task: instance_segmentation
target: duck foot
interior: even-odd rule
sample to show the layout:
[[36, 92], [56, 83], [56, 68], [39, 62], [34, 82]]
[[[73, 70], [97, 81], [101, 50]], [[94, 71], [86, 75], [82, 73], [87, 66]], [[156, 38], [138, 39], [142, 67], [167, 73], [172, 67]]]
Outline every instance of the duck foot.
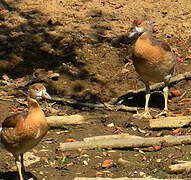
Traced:
[[152, 119], [152, 117], [149, 111], [147, 110], [141, 113], [136, 112], [138, 113], [136, 114], [134, 114], [133, 117], [139, 119], [145, 118], [146, 119]]
[[154, 118], [165, 117], [171, 116], [173, 114], [167, 110], [163, 110], [162, 112], [154, 116]]

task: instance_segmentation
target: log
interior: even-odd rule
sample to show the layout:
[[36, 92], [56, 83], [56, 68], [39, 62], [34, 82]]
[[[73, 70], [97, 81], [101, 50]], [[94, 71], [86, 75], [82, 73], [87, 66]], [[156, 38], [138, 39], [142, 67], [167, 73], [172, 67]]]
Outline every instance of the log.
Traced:
[[180, 173], [184, 171], [189, 172], [191, 171], [191, 161], [186, 162], [173, 165], [171, 165], [168, 167], [171, 174], [172, 173]]
[[73, 125], [82, 124], [86, 122], [85, 119], [86, 118], [81, 115], [71, 115], [69, 116], [52, 116], [46, 117], [47, 121], [49, 127], [56, 128], [56, 127], [59, 128], [65, 128], [63, 127], [67, 124], [75, 124]]
[[177, 117], [169, 117], [161, 118], [163, 117], [156, 119], [150, 119], [149, 121], [149, 125], [151, 129], [155, 129], [168, 128], [177, 128], [185, 126], [189, 126], [191, 123], [191, 116], [181, 116]]
[[104, 148], [126, 148], [145, 147], [150, 147], [156, 145], [162, 146], [163, 145], [168, 146], [184, 144], [191, 144], [191, 136], [177, 136], [167, 135], [169, 136], [159, 137], [148, 137], [146, 138], [137, 136], [137, 138], [128, 137], [119, 139], [112, 138], [112, 139], [89, 141], [90, 142], [83, 141], [79, 141], [67, 143], [60, 143], [59, 149], [63, 151], [74, 150], [83, 149], [87, 149]]
[[[108, 178], [96, 177], [92, 178], [82, 177], [76, 177], [72, 180], [160, 180], [156, 178], [147, 177], [143, 178], [131, 178], [127, 177], [115, 178]], [[159, 179], [162, 180], [170, 180], [168, 179]], [[181, 179], [175, 179], [178, 180], [183, 180]]]

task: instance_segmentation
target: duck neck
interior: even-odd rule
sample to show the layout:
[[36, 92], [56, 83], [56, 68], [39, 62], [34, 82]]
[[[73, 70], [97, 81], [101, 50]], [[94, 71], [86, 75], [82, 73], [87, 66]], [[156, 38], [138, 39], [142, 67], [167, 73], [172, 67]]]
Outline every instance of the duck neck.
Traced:
[[27, 99], [29, 110], [29, 112], [34, 110], [41, 109], [39, 104], [38, 104], [37, 100], [34, 99], [29, 96], [28, 95]]
[[149, 39], [153, 38], [152, 37], [152, 31], [147, 31], [143, 33], [140, 37], [140, 39], [144, 40]]

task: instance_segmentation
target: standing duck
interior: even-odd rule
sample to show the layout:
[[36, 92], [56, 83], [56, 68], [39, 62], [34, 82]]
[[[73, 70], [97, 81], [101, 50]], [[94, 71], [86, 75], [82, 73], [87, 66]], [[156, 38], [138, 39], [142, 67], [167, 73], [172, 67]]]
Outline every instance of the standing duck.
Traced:
[[167, 104], [168, 100], [168, 86], [170, 79], [174, 73], [175, 67], [176, 62], [174, 53], [171, 50], [169, 46], [166, 42], [159, 40], [154, 39], [152, 36], [153, 29], [151, 20], [145, 19], [139, 19], [134, 21], [133, 25], [129, 34], [129, 38], [135, 39], [135, 43], [133, 49], [133, 62], [136, 72], [139, 74], [141, 79], [144, 83], [146, 87], [146, 94], [145, 99], [146, 99], [144, 112], [140, 114], [139, 115], [139, 116], [147, 118], [151, 118], [151, 117], [148, 106], [149, 104], [150, 95], [150, 91], [149, 82], [164, 82], [165, 84], [165, 88], [164, 86], [163, 93], [165, 102], [164, 109], [158, 116], [162, 114], [167, 114], [168, 112], [168, 108]]
[[24, 180], [23, 175], [24, 175], [24, 171], [23, 154], [28, 151], [32, 149], [33, 147], [37, 145], [46, 134], [48, 130], [48, 127], [45, 115], [37, 101], [37, 99], [41, 99], [42, 98], [47, 99], [51, 99], [50, 95], [46, 92], [46, 89], [43, 84], [39, 83], [37, 83], [30, 86], [28, 92], [27, 103], [28, 101], [28, 107], [29, 111], [27, 112], [23, 112], [14, 114], [6, 118], [2, 124], [2, 128], [0, 136], [1, 136], [1, 142], [5, 149], [6, 149], [13, 154], [19, 174], [20, 180]]

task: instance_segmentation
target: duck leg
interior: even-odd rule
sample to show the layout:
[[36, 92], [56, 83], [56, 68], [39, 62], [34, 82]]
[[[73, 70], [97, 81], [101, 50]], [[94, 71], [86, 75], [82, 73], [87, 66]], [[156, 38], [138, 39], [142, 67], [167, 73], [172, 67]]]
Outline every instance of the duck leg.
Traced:
[[163, 113], [167, 113], [168, 111], [168, 104], [167, 106], [168, 100], [168, 86], [167, 86], [163, 88], [163, 94], [165, 102], [165, 106], [163, 111], [165, 112]]
[[145, 105], [144, 112], [140, 113], [141, 114], [136, 114], [135, 117], [142, 118], [152, 118], [151, 114], [150, 116], [149, 108], [148, 105], [149, 107], [149, 102], [151, 93], [150, 90], [149, 83], [147, 83], [149, 82], [145, 83], [146, 89], [145, 101]]
[[23, 154], [21, 154], [21, 163], [22, 173], [25, 173], [25, 169], [24, 164]]
[[20, 179], [20, 180], [24, 180], [22, 174], [22, 166], [21, 155], [16, 155], [15, 158], [15, 160], [18, 171]]
[[168, 107], [168, 85], [166, 85], [163, 89], [163, 94], [165, 103], [163, 111], [155, 116], [156, 118], [160, 116], [165, 115], [167, 116], [169, 114]]

